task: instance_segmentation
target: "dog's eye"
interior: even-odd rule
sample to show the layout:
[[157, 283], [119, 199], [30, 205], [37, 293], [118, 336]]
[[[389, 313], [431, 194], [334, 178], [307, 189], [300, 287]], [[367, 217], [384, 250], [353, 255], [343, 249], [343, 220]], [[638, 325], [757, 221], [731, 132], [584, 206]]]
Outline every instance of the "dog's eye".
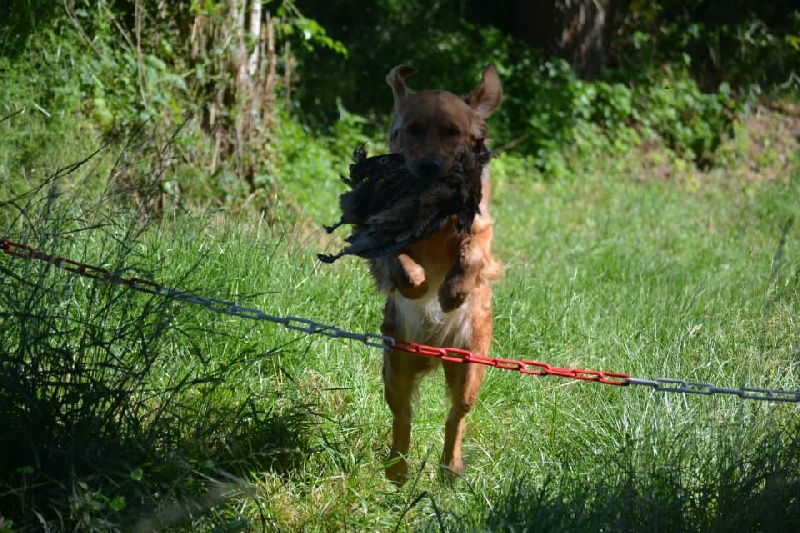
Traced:
[[422, 126], [417, 123], [411, 123], [406, 129], [406, 133], [414, 137], [418, 137], [422, 136], [424, 132]]
[[450, 137], [455, 137], [460, 136], [460, 131], [456, 126], [452, 125], [445, 127], [444, 132], [445, 136]]

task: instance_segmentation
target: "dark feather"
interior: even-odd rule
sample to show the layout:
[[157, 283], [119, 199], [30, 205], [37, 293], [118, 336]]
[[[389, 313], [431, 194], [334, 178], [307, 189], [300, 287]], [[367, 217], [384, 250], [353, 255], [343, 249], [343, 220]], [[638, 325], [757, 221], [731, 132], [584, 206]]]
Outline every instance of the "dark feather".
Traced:
[[474, 217], [480, 212], [481, 190], [481, 174], [492, 155], [486, 148], [480, 139], [474, 149], [467, 149], [462, 152], [447, 175], [436, 180], [427, 182], [416, 177], [407, 169], [403, 155], [393, 154], [368, 157], [363, 145], [354, 151], [354, 163], [350, 165], [349, 178], [341, 178], [351, 189], [340, 195], [339, 203], [342, 215], [338, 224], [324, 227], [330, 233], [343, 224], [353, 224], [353, 232], [346, 240], [348, 244], [340, 253], [335, 255], [319, 254], [320, 261], [331, 263], [345, 255], [356, 255], [363, 258], [373, 258], [399, 251], [411, 243], [420, 241], [440, 230], [452, 216], [456, 216], [456, 229], [463, 234], [469, 233]]

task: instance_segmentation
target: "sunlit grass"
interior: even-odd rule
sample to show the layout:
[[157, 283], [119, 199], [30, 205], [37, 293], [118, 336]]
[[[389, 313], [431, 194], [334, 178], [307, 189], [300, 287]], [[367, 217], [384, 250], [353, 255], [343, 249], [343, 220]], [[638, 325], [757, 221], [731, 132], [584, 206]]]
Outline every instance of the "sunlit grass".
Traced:
[[[795, 445], [781, 461], [770, 455], [796, 427], [794, 405], [745, 402], [727, 397], [682, 396], [633, 387], [618, 388], [491, 370], [468, 426], [466, 478], [453, 486], [442, 485], [436, 474], [447, 407], [440, 373], [424, 380], [414, 425], [411, 466], [420, 475], [399, 491], [382, 479], [382, 464], [388, 443], [390, 418], [382, 399], [379, 352], [346, 341], [304, 338], [283, 362], [297, 385], [319, 402], [321, 444], [302, 469], [287, 477], [265, 476], [250, 507], [266, 510], [279, 526], [308, 530], [448, 527], [503, 529], [506, 498], [521, 498], [525, 506], [506, 526], [552, 529], [649, 528], [705, 529], [691, 518], [715, 520], [714, 527], [729, 527], [742, 518], [722, 514], [722, 502], [738, 493], [755, 494], [747, 484], [764, 484], [765, 474], [779, 476], [782, 490], [795, 490], [799, 471]], [[755, 386], [794, 390], [798, 388], [795, 314], [798, 228], [789, 226], [779, 268], [772, 263], [781, 241], [781, 228], [796, 209], [797, 182], [788, 178], [777, 183], [732, 183], [710, 177], [698, 184], [635, 181], [597, 174], [566, 182], [540, 184], [518, 176], [496, 187], [497, 251], [507, 264], [506, 276], [495, 292], [495, 355], [547, 361], [552, 364], [627, 372], [642, 378], [669, 377], [708, 382], [723, 387]], [[264, 273], [254, 265], [252, 282], [281, 288], [263, 304], [360, 331], [378, 329], [381, 298], [372, 290], [363, 265], [352, 259], [328, 268], [313, 263], [313, 248], [292, 252], [292, 265]], [[797, 499], [789, 498], [771, 509], [780, 525], [798, 521]], [[754, 528], [767, 500], [742, 496], [742, 506], [750, 505], [748, 524]], [[712, 465], [741, 461], [737, 476], [721, 479]], [[576, 518], [572, 526], [560, 519], [537, 523], [537, 517], [560, 510]], [[275, 279], [291, 274], [301, 281], [302, 290], [294, 291]], [[704, 513], [695, 512], [696, 497], [713, 498]], [[632, 508], [630, 520], [614, 517], [627, 507]], [[648, 514], [645, 503], [664, 510]]]

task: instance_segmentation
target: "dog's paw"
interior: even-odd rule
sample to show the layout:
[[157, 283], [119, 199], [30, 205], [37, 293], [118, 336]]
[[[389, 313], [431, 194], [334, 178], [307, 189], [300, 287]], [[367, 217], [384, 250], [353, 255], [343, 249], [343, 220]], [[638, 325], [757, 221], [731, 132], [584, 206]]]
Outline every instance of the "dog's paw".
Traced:
[[460, 459], [455, 461], [451, 461], [451, 464], [447, 464], [444, 460], [440, 463], [438, 471], [438, 477], [441, 482], [451, 487], [455, 482], [463, 477], [464, 469], [463, 463]]
[[402, 456], [398, 456], [390, 457], [390, 458], [385, 468], [385, 474], [387, 479], [395, 485], [399, 487], [405, 484], [408, 478], [408, 465], [406, 459]]
[[461, 306], [465, 301], [469, 292], [465, 290], [463, 280], [458, 277], [446, 279], [438, 291], [438, 297], [441, 308], [446, 313], [452, 312]]
[[405, 254], [400, 254], [397, 258], [400, 267], [395, 274], [393, 281], [398, 291], [405, 297], [411, 299], [418, 299], [425, 295], [428, 291], [428, 285], [424, 268], [409, 256]]

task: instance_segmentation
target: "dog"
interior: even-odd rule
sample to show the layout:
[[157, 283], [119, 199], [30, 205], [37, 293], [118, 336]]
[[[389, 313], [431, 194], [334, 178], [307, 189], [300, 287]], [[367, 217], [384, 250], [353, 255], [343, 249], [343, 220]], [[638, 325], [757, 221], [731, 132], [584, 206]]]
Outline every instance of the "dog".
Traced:
[[[493, 224], [489, 212], [490, 187], [488, 164], [481, 173], [481, 198], [478, 211], [468, 232], [457, 232], [454, 216], [436, 233], [393, 254], [370, 260], [370, 269], [378, 287], [387, 294], [381, 331], [385, 336], [430, 345], [465, 349], [488, 356], [492, 337], [491, 283], [501, 278], [502, 269], [491, 253]], [[388, 134], [391, 153], [402, 154], [408, 170], [419, 179], [434, 180], [446, 174], [462, 151], [484, 140], [488, 132], [486, 120], [500, 104], [503, 90], [496, 70], [491, 64], [485, 68], [479, 85], [464, 99], [444, 90], [410, 91], [404, 79], [417, 71], [411, 67], [399, 64], [386, 77], [394, 98], [394, 117]], [[382, 373], [385, 399], [393, 416], [391, 448], [386, 468], [387, 479], [401, 486], [408, 478], [407, 455], [410, 443], [412, 407], [421, 377], [438, 366], [439, 360], [386, 349]], [[445, 426], [445, 439], [441, 462], [443, 470], [452, 477], [463, 474], [462, 443], [465, 432], [465, 418], [475, 404], [486, 370], [484, 365], [442, 362], [451, 405]]]

